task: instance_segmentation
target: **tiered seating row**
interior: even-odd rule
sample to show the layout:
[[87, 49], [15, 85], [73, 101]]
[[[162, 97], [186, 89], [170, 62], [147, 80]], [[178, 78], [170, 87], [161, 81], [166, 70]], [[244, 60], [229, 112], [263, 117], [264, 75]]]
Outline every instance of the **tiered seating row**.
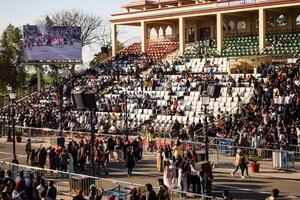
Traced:
[[[210, 42], [206, 41], [200, 41], [196, 43], [191, 50], [187, 50], [183, 55], [190, 58], [198, 57], [199, 55], [218, 56], [225, 57], [248, 56], [260, 55], [259, 48], [259, 43], [258, 36], [236, 36], [234, 37], [230, 37], [224, 38], [224, 47], [220, 55], [216, 50], [216, 39], [211, 39]], [[275, 34], [268, 34], [266, 37], [266, 47], [262, 54], [265, 55], [280, 56], [285, 55], [294, 56], [298, 56], [300, 52], [300, 33], [279, 33]]]
[[[171, 53], [177, 50], [179, 46], [178, 42], [174, 42], [168, 41], [166, 42], [148, 42], [147, 45], [147, 55], [155, 62], [157, 62], [166, 57], [166, 55]], [[124, 53], [137, 53], [137, 54], [141, 53], [141, 44], [139, 43], [135, 43], [124, 49]]]

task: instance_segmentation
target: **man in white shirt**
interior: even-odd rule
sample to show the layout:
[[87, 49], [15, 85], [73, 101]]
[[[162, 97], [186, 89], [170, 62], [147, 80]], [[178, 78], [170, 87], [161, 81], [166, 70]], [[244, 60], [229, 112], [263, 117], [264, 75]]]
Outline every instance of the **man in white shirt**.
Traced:
[[201, 180], [199, 171], [197, 171], [194, 167], [194, 163], [191, 163], [190, 166], [191, 170], [189, 175], [190, 177], [190, 182], [188, 183], [188, 187], [189, 189], [189, 185], [192, 184], [192, 192], [195, 193], [200, 194], [202, 190], [201, 185]]

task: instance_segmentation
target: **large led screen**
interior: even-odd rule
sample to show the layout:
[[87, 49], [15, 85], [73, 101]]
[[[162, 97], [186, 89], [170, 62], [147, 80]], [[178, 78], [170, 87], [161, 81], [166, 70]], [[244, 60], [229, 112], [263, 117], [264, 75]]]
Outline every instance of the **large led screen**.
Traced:
[[48, 27], [41, 25], [23, 25], [23, 38], [24, 54], [24, 58], [25, 62], [44, 61], [77, 61], [82, 59], [81, 29], [80, 27], [76, 27], [58, 26]]

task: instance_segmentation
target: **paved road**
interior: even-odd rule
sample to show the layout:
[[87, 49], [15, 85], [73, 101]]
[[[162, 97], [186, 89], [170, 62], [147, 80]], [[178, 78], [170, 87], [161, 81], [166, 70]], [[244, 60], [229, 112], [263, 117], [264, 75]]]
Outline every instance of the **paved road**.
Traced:
[[64, 47], [58, 47], [52, 46], [54, 47], [46, 46], [32, 47], [31, 49], [27, 48], [24, 49], [24, 53], [27, 60], [80, 60], [82, 56], [82, 48], [80, 43], [73, 43], [75, 44], [71, 46], [65, 45], [62, 46]]
[[[300, 199], [300, 173], [295, 172], [285, 173], [281, 171], [277, 171], [265, 169], [262, 169], [262, 173], [256, 174], [250, 174], [251, 178], [242, 179], [237, 176], [232, 178], [230, 175], [230, 168], [227, 166], [217, 166], [214, 170], [214, 181], [213, 186], [214, 195], [221, 196], [221, 192], [225, 189], [230, 191], [235, 199], [264, 199], [268, 196], [270, 191], [275, 187], [279, 189], [285, 198], [283, 199]], [[135, 183], [144, 184], [149, 182], [157, 186], [156, 179], [162, 177], [162, 173], [156, 171], [155, 154], [146, 153], [143, 160], [137, 163], [133, 173], [133, 177], [127, 177], [126, 171], [124, 163], [112, 163], [109, 169], [109, 176], [101, 175], [101, 177]], [[6, 143], [0, 143], [0, 160], [12, 161], [12, 144]], [[26, 157], [24, 152], [25, 144], [17, 144], [16, 149], [20, 163], [25, 164]], [[40, 145], [35, 144], [35, 149]], [[45, 147], [48, 144], [44, 144]]]

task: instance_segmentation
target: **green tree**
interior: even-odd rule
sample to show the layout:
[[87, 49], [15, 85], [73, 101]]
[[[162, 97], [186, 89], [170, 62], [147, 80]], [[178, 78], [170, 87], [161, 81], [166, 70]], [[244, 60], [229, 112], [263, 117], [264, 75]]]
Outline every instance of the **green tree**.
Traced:
[[2, 34], [0, 41], [0, 74], [1, 72], [0, 81], [0, 89], [3, 91], [8, 84], [12, 85], [16, 89], [22, 86], [25, 82], [26, 74], [24, 69], [22, 65], [23, 49], [22, 38], [22, 34], [21, 29], [10, 24], [7, 27]]
[[43, 24], [47, 26], [70, 26], [81, 27], [81, 31], [82, 47], [91, 45], [96, 43], [100, 44], [102, 43], [104, 44], [109, 43], [110, 37], [110, 25], [107, 20], [99, 16], [92, 13], [81, 10], [76, 10], [65, 10], [57, 12], [51, 13], [47, 15], [41, 19], [37, 20], [39, 24]]
[[54, 24], [50, 17], [47, 15], [46, 14], [45, 21], [44, 22], [47, 27], [52, 27]]

